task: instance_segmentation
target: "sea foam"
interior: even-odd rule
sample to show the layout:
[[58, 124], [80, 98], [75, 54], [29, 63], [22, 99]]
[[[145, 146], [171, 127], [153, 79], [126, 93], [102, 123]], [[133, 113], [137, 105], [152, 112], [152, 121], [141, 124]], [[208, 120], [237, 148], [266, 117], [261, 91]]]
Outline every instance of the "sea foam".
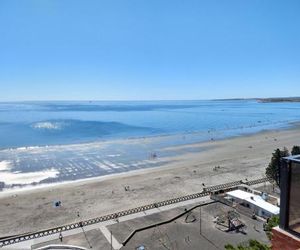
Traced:
[[58, 130], [62, 129], [65, 124], [61, 122], [51, 122], [48, 121], [44, 122], [38, 122], [33, 124], [32, 127], [35, 129], [39, 129], [54, 130]]

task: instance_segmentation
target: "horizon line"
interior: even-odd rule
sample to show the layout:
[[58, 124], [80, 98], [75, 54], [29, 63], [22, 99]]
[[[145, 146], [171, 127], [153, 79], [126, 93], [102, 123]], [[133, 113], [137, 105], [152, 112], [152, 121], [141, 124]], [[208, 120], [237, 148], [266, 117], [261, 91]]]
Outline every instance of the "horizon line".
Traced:
[[129, 100], [123, 99], [101, 99], [103, 100], [95, 99], [65, 99], [50, 99], [40, 100], [42, 99], [36, 100], [31, 100], [27, 99], [23, 100], [9, 100], [5, 101], [0, 99], [0, 103], [6, 103], [27, 102], [142, 102], [163, 101], [217, 101], [238, 100], [250, 100], [271, 99], [276, 99], [283, 98], [281, 99], [296, 98], [300, 98], [300, 96], [282, 96], [280, 97], [240, 97], [226, 98], [194, 99], [127, 99]]

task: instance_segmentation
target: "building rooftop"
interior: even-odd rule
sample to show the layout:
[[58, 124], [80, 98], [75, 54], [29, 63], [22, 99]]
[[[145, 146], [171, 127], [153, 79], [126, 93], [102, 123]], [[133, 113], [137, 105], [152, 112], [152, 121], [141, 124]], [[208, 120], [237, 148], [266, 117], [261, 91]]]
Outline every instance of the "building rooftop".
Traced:
[[240, 190], [234, 190], [226, 193], [231, 196], [239, 199], [244, 200], [273, 214], [279, 214], [280, 209], [276, 206], [271, 204], [271, 203], [265, 201], [261, 196], [251, 193]]
[[284, 157], [282, 158], [289, 161], [291, 160], [297, 162], [299, 162], [300, 164], [300, 155], [290, 155], [292, 156]]

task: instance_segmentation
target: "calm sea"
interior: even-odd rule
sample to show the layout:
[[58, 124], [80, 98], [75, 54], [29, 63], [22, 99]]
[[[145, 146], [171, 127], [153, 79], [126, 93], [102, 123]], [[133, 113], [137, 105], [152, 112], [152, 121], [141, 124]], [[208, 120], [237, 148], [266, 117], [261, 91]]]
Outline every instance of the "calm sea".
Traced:
[[[287, 127], [292, 123], [300, 120], [300, 103], [260, 103], [254, 100], [229, 100], [227, 101], [160, 101], [126, 102], [36, 102], [0, 103], [0, 180], [6, 187], [71, 180], [103, 175], [162, 165], [165, 161], [152, 159], [154, 154], [162, 158], [179, 152], [172, 152], [164, 149], [171, 146], [258, 132], [263, 130]], [[130, 138], [154, 138], [146, 143], [141, 140], [137, 143], [125, 143], [118, 140]]]
[[14, 103], [0, 103], [0, 148], [7, 148], [29, 146], [67, 144], [121, 138], [192, 133], [197, 132], [217, 131], [221, 134], [228, 135], [237, 135], [241, 133], [248, 133], [285, 126], [289, 123], [300, 120], [300, 103], [261, 103], [251, 100], [239, 100], [237, 101], [180, 101], [122, 102], [36, 102]]

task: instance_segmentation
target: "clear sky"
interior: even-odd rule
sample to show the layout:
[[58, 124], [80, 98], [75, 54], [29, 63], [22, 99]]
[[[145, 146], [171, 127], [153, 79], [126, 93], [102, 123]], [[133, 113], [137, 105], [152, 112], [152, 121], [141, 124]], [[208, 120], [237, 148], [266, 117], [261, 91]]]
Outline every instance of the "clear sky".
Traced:
[[102, 100], [201, 99], [247, 97], [300, 96], [300, 0], [281, 1], [273, 0], [109, 0], [80, 0], [30, 0], [24, 1], [0, 0], [0, 101], [31, 100]]

